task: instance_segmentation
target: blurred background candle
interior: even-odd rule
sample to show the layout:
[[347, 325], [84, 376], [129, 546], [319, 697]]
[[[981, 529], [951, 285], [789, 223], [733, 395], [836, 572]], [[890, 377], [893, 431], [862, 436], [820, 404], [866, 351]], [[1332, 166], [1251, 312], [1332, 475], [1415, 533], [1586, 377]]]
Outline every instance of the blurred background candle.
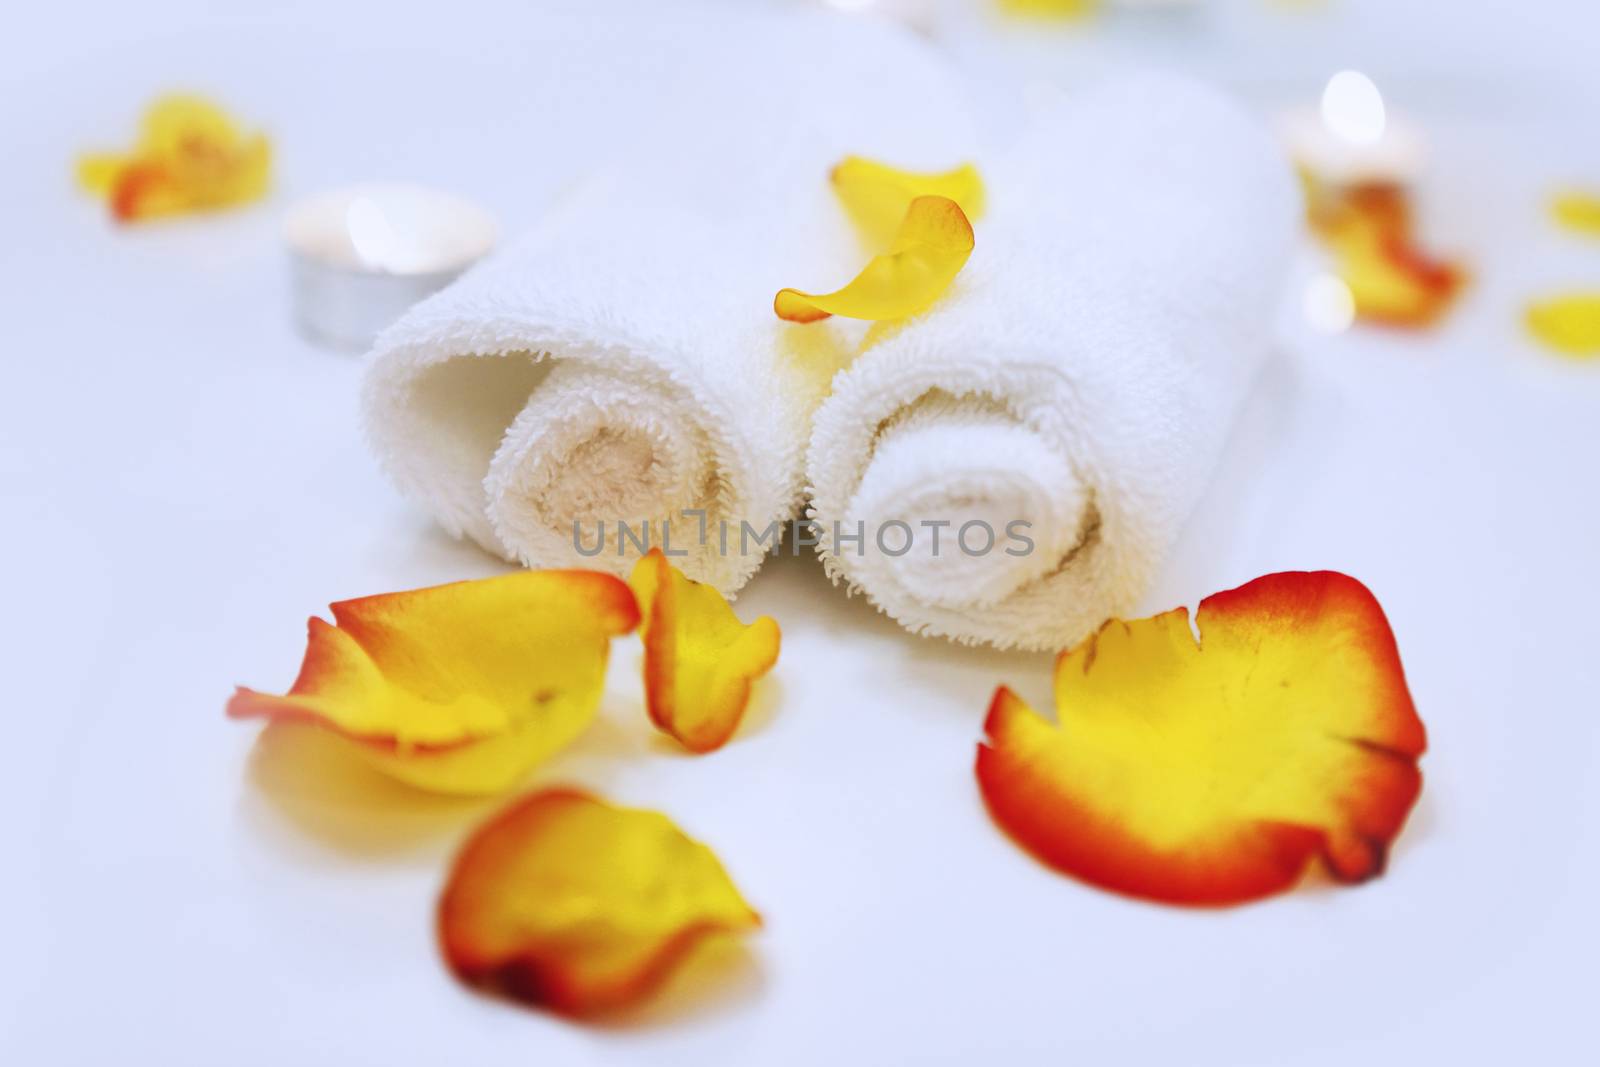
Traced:
[[352, 351], [366, 348], [377, 334], [416, 302], [444, 287], [491, 250], [497, 236], [494, 221], [482, 208], [451, 194], [421, 186], [370, 184], [317, 194], [294, 205], [285, 216], [284, 232], [291, 259], [294, 312], [298, 326], [311, 340]]
[[819, 0], [823, 7], [851, 14], [869, 15], [897, 21], [916, 32], [932, 36], [937, 27], [941, 12], [941, 0]]
[[1390, 112], [1376, 84], [1364, 73], [1347, 69], [1332, 76], [1325, 87], [1318, 107], [1291, 110], [1283, 119], [1282, 130], [1288, 150], [1296, 163], [1321, 183], [1334, 186], [1366, 184], [1410, 185], [1421, 171], [1423, 156], [1421, 141], [1413, 127]]

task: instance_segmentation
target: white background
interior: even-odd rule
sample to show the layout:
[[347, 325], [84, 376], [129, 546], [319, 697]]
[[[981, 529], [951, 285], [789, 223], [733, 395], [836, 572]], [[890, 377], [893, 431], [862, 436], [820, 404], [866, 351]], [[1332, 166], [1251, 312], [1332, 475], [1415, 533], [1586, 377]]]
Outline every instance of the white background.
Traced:
[[[585, 1028], [478, 996], [454, 984], [437, 960], [429, 922], [446, 861], [465, 829], [493, 805], [429, 800], [354, 771], [328, 746], [268, 738], [221, 716], [231, 686], [287, 687], [302, 651], [304, 618], [333, 599], [497, 572], [500, 564], [437, 533], [378, 478], [353, 421], [357, 362], [304, 344], [290, 332], [277, 215], [293, 196], [345, 180], [391, 177], [433, 181], [482, 200], [515, 230], [558, 188], [653, 121], [684, 79], [714, 77], [668, 4], [565, 4], [494, 12], [454, 3], [426, 13], [286, 4], [253, 16], [196, 4], [43, 5], [12, 13], [0, 56], [1, 175], [0, 466], [5, 496], [0, 893], [8, 932], [0, 959], [0, 1059], [7, 1063], [400, 1064], [941, 1062], [1279, 1064], [1589, 1060], [1594, 996], [1600, 557], [1600, 366], [1563, 361], [1528, 344], [1518, 323], [1526, 299], [1567, 285], [1600, 288], [1600, 244], [1558, 234], [1541, 214], [1551, 184], [1578, 177], [1600, 187], [1591, 4], [1346, 3], [1300, 14], [1241, 0], [1195, 21], [1114, 20], [1090, 34], [1018, 32], [951, 9], [937, 25], [998, 128], [1019, 85], [1070, 82], [1132, 55], [1219, 76], [1264, 108], [1312, 96], [1333, 69], [1361, 65], [1428, 129], [1434, 158], [1422, 195], [1432, 244], [1469, 256], [1478, 275], [1466, 303], [1435, 334], [1316, 337], [1286, 310], [1283, 355], [1261, 382], [1206, 501], [1145, 607], [1158, 611], [1277, 569], [1338, 568], [1363, 579], [1386, 605], [1431, 742], [1423, 797], [1383, 879], [1357, 890], [1318, 886], [1231, 912], [1193, 912], [1127, 902], [1037, 866], [988, 823], [970, 773], [983, 708], [999, 681], [1048, 707], [1048, 657], [992, 654], [915, 639], [829, 586], [809, 558], [772, 562], [738, 603], [782, 622], [784, 652], [741, 737], [717, 755], [687, 758], [651, 733], [640, 709], [635, 646], [619, 641], [602, 721], [538, 780], [579, 782], [629, 804], [660, 807], [717, 850], [769, 926], [743, 949], [712, 953], [636, 1016]], [[272, 129], [281, 152], [279, 192], [265, 206], [204, 220], [118, 231], [69, 182], [76, 150], [125, 141], [145, 100], [172, 85], [203, 88]]]

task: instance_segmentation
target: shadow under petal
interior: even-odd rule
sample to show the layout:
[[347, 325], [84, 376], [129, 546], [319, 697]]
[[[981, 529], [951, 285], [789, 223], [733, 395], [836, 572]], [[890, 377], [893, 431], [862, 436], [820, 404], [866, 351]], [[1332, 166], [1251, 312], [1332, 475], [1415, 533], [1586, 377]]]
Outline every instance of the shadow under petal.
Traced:
[[249, 777], [257, 792], [284, 821], [323, 844], [343, 852], [376, 857], [390, 857], [425, 848], [436, 848], [441, 841], [455, 838], [503, 800], [495, 797], [467, 798], [433, 794], [404, 785], [376, 771], [351, 749], [350, 743], [316, 726], [278, 722], [268, 724], [261, 732], [250, 754]]
[[729, 743], [761, 734], [770, 727], [783, 700], [784, 684], [776, 670], [757, 679], [752, 683], [749, 701], [739, 725]]

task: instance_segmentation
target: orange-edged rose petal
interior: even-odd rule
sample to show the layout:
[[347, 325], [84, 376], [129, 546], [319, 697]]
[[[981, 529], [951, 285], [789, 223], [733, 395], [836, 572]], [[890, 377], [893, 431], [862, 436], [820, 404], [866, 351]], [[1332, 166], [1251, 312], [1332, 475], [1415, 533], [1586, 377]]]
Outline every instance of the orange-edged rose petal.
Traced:
[[638, 601], [641, 619], [640, 634], [645, 647], [644, 678], [648, 712], [655, 725], [694, 752], [704, 753], [722, 747], [736, 731], [748, 704], [752, 682], [773, 667], [779, 655], [780, 630], [773, 618], [762, 616], [746, 626], [714, 587], [685, 578], [657, 548], [648, 553], [635, 567], [629, 583]]
[[1600, 195], [1574, 189], [1561, 191], [1553, 197], [1551, 203], [1551, 213], [1556, 222], [1565, 229], [1592, 237], [1600, 237]]
[[133, 151], [125, 155], [93, 153], [80, 157], [77, 167], [79, 186], [108, 200], [114, 217], [120, 221], [142, 220], [247, 203], [264, 195], [270, 183], [271, 151], [269, 140], [259, 134], [244, 135], [220, 108], [200, 97], [177, 94], [156, 100], [143, 118], [139, 140]]
[[1093, 638], [1059, 656], [1055, 674], [1056, 724], [1039, 715], [1003, 686], [993, 700], [975, 767], [981, 790], [996, 821], [1042, 861], [1080, 879], [1121, 893], [1173, 904], [1229, 905], [1287, 890], [1316, 859], [1339, 881], [1357, 882], [1377, 876], [1422, 786], [1416, 761], [1425, 749], [1425, 730], [1412, 705], [1392, 633], [1380, 605], [1362, 584], [1340, 573], [1275, 573], [1203, 600], [1197, 613], [1198, 644], [1183, 608], [1131, 623], [1112, 619]]
[[1402, 188], [1385, 184], [1358, 185], [1347, 189], [1321, 189], [1309, 182], [1312, 227], [1333, 254], [1337, 271], [1350, 289], [1358, 319], [1374, 323], [1410, 329], [1434, 325], [1449, 309], [1466, 284], [1467, 274], [1460, 265], [1431, 258], [1415, 246], [1410, 202]]
[[915, 197], [927, 195], [943, 196], [956, 202], [969, 221], [976, 221], [983, 212], [986, 190], [975, 165], [966, 164], [949, 171], [929, 174], [905, 171], [883, 163], [851, 155], [837, 165], [830, 175], [834, 189], [855, 224], [875, 247], [890, 243]]
[[1431, 259], [1417, 249], [1398, 241], [1357, 239], [1351, 246], [1347, 246], [1341, 259], [1341, 273], [1350, 289], [1358, 318], [1378, 324], [1409, 328], [1424, 328], [1438, 323], [1465, 285], [1466, 275], [1458, 265]]
[[610, 637], [631, 631], [639, 619], [634, 597], [622, 581], [596, 571], [529, 571], [332, 604], [333, 624], [311, 617], [306, 654], [299, 675], [288, 694], [279, 697], [240, 687], [226, 708], [232, 718], [258, 717], [317, 725], [353, 742], [356, 750], [383, 772], [421, 788], [444, 793], [479, 794], [504, 791], [533, 766], [573, 740], [591, 721], [602, 691]]
[[1525, 324], [1534, 337], [1552, 349], [1573, 357], [1590, 358], [1600, 355], [1600, 293], [1576, 293], [1537, 302], [1528, 307]]
[[811, 294], [785, 288], [776, 295], [774, 307], [779, 318], [798, 323], [815, 322], [834, 314], [857, 319], [886, 320], [903, 318], [927, 308], [946, 290], [968, 260], [975, 243], [970, 223], [957, 202], [943, 196], [921, 196], [912, 200], [888, 253], [874, 257], [858, 276], [844, 288], [830, 294]]
[[477, 831], [457, 857], [438, 907], [440, 945], [451, 968], [463, 980], [572, 1016], [628, 1006], [644, 998], [699, 941], [713, 934], [743, 932], [761, 926], [760, 917], [744, 900], [711, 850], [690, 838], [661, 813], [616, 807], [575, 790], [551, 789], [521, 799]]

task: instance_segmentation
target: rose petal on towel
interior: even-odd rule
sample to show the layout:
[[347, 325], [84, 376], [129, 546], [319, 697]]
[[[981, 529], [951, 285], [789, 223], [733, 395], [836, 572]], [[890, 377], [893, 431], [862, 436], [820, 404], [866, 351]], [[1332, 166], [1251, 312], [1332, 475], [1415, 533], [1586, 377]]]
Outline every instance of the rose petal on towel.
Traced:
[[1600, 195], [1576, 189], [1559, 191], [1551, 200], [1551, 213], [1556, 222], [1565, 229], [1593, 237], [1600, 237]]
[[1310, 182], [1311, 225], [1335, 257], [1337, 270], [1351, 291], [1358, 318], [1373, 323], [1406, 328], [1423, 328], [1437, 323], [1466, 285], [1467, 273], [1460, 265], [1432, 258], [1414, 245], [1414, 227], [1408, 194], [1400, 187], [1387, 184], [1371, 184], [1336, 190], [1320, 189]]
[[985, 189], [977, 168], [969, 163], [946, 172], [930, 174], [906, 171], [860, 156], [848, 156], [835, 167], [829, 176], [836, 193], [857, 227], [876, 245], [889, 243], [906, 215], [912, 200], [923, 195], [943, 196], [956, 202], [971, 222], [981, 217], [985, 200]]
[[740, 621], [722, 594], [710, 585], [689, 580], [656, 547], [638, 562], [629, 580], [640, 609], [640, 635], [645, 647], [644, 678], [648, 712], [654, 724], [693, 752], [704, 753], [722, 747], [735, 733], [748, 704], [752, 682], [772, 668], [779, 655], [780, 631], [776, 621], [764, 615], [748, 625]]
[[439, 904], [437, 929], [448, 966], [464, 981], [569, 1015], [584, 1015], [637, 1002], [647, 995], [699, 941], [714, 934], [743, 932], [761, 926], [760, 916], [745, 902], [712, 850], [688, 837], [662, 813], [617, 807], [573, 789], [550, 789], [523, 798], [476, 831], [456, 859]]
[[227, 706], [227, 715], [313, 724], [347, 739], [381, 771], [421, 788], [444, 793], [480, 794], [503, 791], [533, 766], [573, 740], [590, 722], [600, 698], [611, 637], [632, 631], [639, 616], [631, 591], [620, 580], [596, 571], [532, 571], [333, 603], [334, 625], [313, 616], [301, 672], [287, 695], [277, 696], [239, 688]]
[[137, 145], [129, 154], [90, 153], [79, 158], [77, 169], [79, 185], [87, 191], [107, 198], [114, 217], [120, 221], [131, 221], [220, 208], [250, 202], [264, 195], [270, 182], [271, 150], [269, 141], [260, 134], [243, 135], [222, 109], [198, 96], [174, 95], [159, 99], [145, 112]]
[[1198, 643], [1184, 607], [1136, 622], [1109, 621], [1094, 637], [1059, 656], [1054, 677], [1058, 723], [1040, 716], [1003, 685], [994, 696], [975, 767], [981, 791], [996, 821], [1040, 860], [1085, 881], [1125, 894], [1173, 904], [1228, 906], [1290, 888], [1317, 858], [1338, 881], [1358, 882], [1377, 876], [1422, 786], [1416, 761], [1425, 749], [1425, 731], [1410, 698], [1394, 639], [1379, 603], [1361, 583], [1340, 573], [1274, 573], [1204, 600], [1197, 611]]
[[866, 320], [887, 320], [907, 317], [930, 306], [948, 287], [965, 264], [975, 244], [971, 224], [956, 201], [940, 196], [924, 196], [913, 199], [888, 252], [873, 258], [853, 281], [834, 293], [817, 295], [786, 288], [778, 292], [773, 306], [779, 318], [800, 323], [818, 321], [834, 314]]
[[1600, 357], [1600, 292], [1571, 294], [1540, 301], [1530, 305], [1526, 313], [1526, 325], [1534, 337], [1552, 349], [1574, 357]]

